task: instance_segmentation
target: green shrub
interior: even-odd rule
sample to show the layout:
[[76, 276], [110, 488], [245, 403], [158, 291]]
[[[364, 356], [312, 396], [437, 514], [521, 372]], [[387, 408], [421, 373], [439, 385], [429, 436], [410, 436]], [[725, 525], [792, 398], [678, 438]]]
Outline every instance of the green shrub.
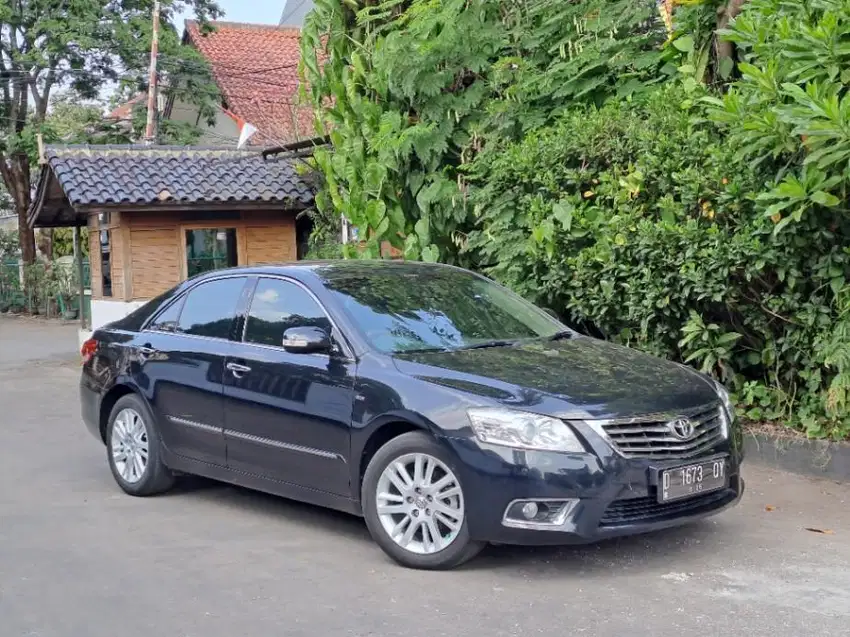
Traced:
[[775, 232], [776, 223], [764, 213], [763, 193], [772, 190], [775, 178], [772, 165], [736, 158], [736, 145], [706, 117], [706, 108], [683, 89], [666, 85], [639, 99], [610, 102], [601, 108], [580, 107], [519, 143], [483, 153], [471, 171], [478, 187], [473, 196], [480, 224], [468, 243], [486, 270], [524, 294], [567, 315], [578, 328], [698, 367], [729, 383], [737, 391], [746, 414], [755, 419], [788, 421], [814, 435], [844, 436], [849, 432], [841, 409], [826, 409], [829, 399], [836, 407], [845, 399], [841, 389], [830, 388], [850, 356], [840, 347], [841, 335], [833, 334], [838, 313], [833, 308], [848, 266], [850, 227], [841, 215], [816, 207], [789, 232]]

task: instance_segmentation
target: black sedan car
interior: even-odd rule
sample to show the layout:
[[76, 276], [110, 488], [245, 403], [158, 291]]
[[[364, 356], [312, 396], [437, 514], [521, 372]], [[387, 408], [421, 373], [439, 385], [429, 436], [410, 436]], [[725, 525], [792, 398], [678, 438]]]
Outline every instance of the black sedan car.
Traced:
[[545, 544], [582, 543], [678, 525], [712, 515], [738, 502], [745, 487], [739, 471], [743, 447], [726, 391], [713, 380], [688, 368], [576, 333], [542, 310], [482, 276], [455, 267], [399, 262], [342, 261], [222, 270], [195, 277], [95, 333], [82, 347], [81, 411], [89, 429], [106, 446], [108, 462], [117, 483], [128, 494], [146, 497], [169, 489], [179, 474], [196, 474], [364, 516], [375, 542], [398, 563], [415, 568], [451, 568], [475, 556], [486, 543]]

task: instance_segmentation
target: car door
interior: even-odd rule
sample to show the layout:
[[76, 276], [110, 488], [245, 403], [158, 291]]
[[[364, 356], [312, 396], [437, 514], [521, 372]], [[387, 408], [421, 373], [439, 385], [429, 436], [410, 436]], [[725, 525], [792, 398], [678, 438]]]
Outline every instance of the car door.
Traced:
[[226, 277], [201, 283], [160, 313], [137, 339], [137, 348], [140, 365], [136, 381], [151, 398], [151, 405], [160, 425], [163, 442], [169, 451], [183, 457], [224, 466], [226, 462], [226, 449], [223, 434], [223, 375], [226, 357], [235, 335], [237, 310], [248, 281], [247, 277]]
[[[354, 362], [346, 354], [345, 346], [327, 314], [312, 294], [300, 284], [288, 279], [260, 277], [257, 282], [245, 319], [242, 342], [235, 343], [227, 360], [224, 378], [225, 434], [229, 467], [272, 479], [340, 495], [350, 495], [348, 462], [354, 379]], [[335, 343], [333, 353], [289, 353], [281, 345], [285, 329], [306, 326], [321, 327], [329, 333]]]

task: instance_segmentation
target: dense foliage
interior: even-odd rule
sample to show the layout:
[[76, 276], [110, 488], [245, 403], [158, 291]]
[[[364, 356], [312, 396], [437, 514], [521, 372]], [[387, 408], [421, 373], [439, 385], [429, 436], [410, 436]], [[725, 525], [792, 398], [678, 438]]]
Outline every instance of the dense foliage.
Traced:
[[630, 95], [644, 90], [656, 80], [665, 55], [658, 49], [666, 34], [657, 28], [655, 0], [590, 0], [580, 3], [545, 0], [506, 2], [499, 0], [385, 0], [377, 3], [318, 0], [302, 34], [303, 70], [313, 103], [322, 108], [323, 123], [331, 130], [334, 152], [316, 152], [316, 160], [327, 181], [318, 201], [319, 209], [331, 209], [346, 216], [356, 226], [369, 230], [369, 243], [363, 255], [378, 256], [380, 241], [389, 241], [411, 258], [454, 260], [472, 220], [464, 201], [469, 191], [461, 167], [470, 161], [488, 136], [521, 137], [526, 131], [547, 123], [574, 100], [601, 102], [608, 94]]
[[335, 145], [333, 153], [319, 154], [318, 164], [327, 181], [322, 207], [345, 215], [373, 240], [391, 240], [411, 258], [458, 260], [488, 272], [533, 299], [551, 306], [585, 331], [698, 366], [734, 387], [743, 411], [753, 420], [784, 422], [815, 436], [850, 436], [846, 402], [850, 388], [850, 265], [847, 193], [850, 182], [850, 63], [850, 0], [680, 1], [668, 34], [653, 2], [448, 0], [389, 0], [357, 11], [358, 2], [319, 0], [304, 42], [308, 49], [326, 39], [325, 58], [308, 60], [304, 69], [315, 105], [324, 107]]

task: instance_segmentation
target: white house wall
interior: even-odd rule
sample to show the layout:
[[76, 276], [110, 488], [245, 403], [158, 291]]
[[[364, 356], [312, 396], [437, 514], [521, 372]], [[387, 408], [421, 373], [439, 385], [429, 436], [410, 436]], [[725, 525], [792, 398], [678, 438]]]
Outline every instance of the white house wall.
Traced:
[[122, 319], [138, 308], [145, 304], [148, 301], [131, 301], [129, 302], [98, 299], [91, 300], [91, 329], [96, 330], [111, 322]]
[[220, 109], [216, 110], [214, 126], [208, 126], [205, 120], [199, 121], [199, 115], [198, 108], [191, 104], [175, 100], [172, 107], [170, 119], [177, 122], [181, 122], [199, 126], [202, 132], [196, 145], [203, 146], [231, 146], [235, 148], [238, 143], [241, 130], [237, 122], [224, 111]]

